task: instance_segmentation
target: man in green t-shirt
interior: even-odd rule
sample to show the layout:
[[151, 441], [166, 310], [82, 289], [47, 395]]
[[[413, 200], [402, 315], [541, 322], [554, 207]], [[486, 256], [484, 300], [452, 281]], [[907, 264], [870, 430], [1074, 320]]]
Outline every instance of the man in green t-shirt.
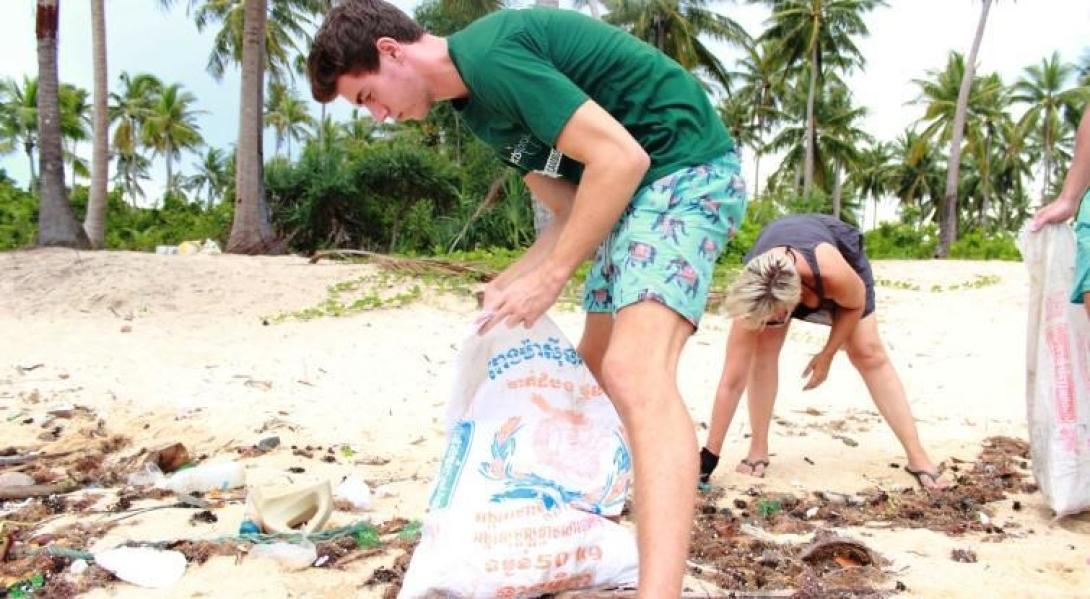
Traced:
[[432, 36], [399, 10], [381, 0], [347, 0], [331, 10], [316, 36], [307, 64], [313, 97], [325, 103], [339, 96], [370, 111], [376, 121], [423, 119], [436, 101], [450, 101], [470, 129], [523, 175], [527, 186], [554, 214], [550, 225], [520, 259], [487, 287], [483, 306], [490, 318], [481, 332], [498, 323], [531, 325], [553, 304], [576, 268], [598, 248], [585, 288], [586, 327], [578, 350], [619, 411], [633, 451], [641, 595], [678, 596], [682, 584], [697, 481], [697, 449], [693, 424], [679, 394], [676, 377], [678, 357], [704, 311], [715, 260], [744, 217], [746, 201], [736, 148], [698, 80], [673, 60], [621, 30], [572, 11], [542, 8], [496, 11], [447, 38]]

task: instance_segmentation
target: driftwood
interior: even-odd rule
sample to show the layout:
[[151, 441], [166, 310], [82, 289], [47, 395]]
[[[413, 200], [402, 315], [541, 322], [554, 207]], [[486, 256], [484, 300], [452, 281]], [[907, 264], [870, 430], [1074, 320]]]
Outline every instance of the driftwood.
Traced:
[[48, 454], [40, 454], [9, 456], [0, 457], [0, 467], [18, 465], [32, 462], [44, 459], [53, 459], [67, 456], [73, 453], [72, 451]]
[[32, 485], [10, 486], [0, 487], [0, 500], [22, 499], [34, 497], [40, 497], [73, 492], [77, 489], [77, 485], [72, 481], [66, 481], [60, 483], [44, 485]]
[[481, 282], [487, 282], [498, 276], [495, 272], [467, 264], [453, 261], [433, 258], [418, 258], [396, 257], [364, 250], [339, 249], [315, 252], [309, 259], [309, 263], [314, 264], [324, 258], [340, 256], [359, 256], [367, 258], [384, 270], [417, 275], [428, 274], [467, 275]]

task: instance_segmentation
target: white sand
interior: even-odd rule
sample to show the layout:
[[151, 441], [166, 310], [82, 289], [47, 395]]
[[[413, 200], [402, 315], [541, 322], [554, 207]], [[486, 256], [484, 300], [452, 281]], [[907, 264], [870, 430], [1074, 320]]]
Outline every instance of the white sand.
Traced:
[[[444, 441], [440, 423], [452, 373], [449, 365], [476, 307], [469, 299], [433, 298], [403, 308], [263, 326], [262, 317], [316, 305], [325, 298], [327, 285], [375, 272], [368, 265], [310, 264], [296, 257], [167, 256], [122, 252], [78, 253], [64, 249], [0, 253], [0, 445], [37, 447], [41, 427], [8, 419], [23, 412], [34, 416], [53, 404], [78, 403], [106, 416], [109, 431], [129, 435], [137, 449], [182, 441], [194, 455], [233, 457], [225, 449], [278, 434], [283, 446], [267, 455], [244, 460], [250, 482], [297, 482], [357, 473], [375, 485], [388, 483], [395, 496], [377, 499], [373, 518], [420, 517]], [[1019, 262], [876, 262], [876, 277], [916, 285], [919, 291], [879, 286], [878, 311], [882, 331], [910, 395], [922, 437], [934, 459], [974, 459], [985, 436], [1004, 435], [1026, 438], [1024, 403], [1025, 271]], [[762, 482], [732, 474], [732, 466], [746, 451], [744, 407], [731, 428], [716, 481], [732, 498], [758, 481], [765, 489], [857, 491], [875, 485], [910, 485], [911, 479], [888, 464], [905, 462], [891, 432], [881, 423], [861, 381], [844, 356], [836, 358], [828, 382], [815, 391], [801, 393], [801, 371], [828, 331], [822, 327], [794, 324], [781, 363], [781, 388], [772, 439], [772, 465]], [[1017, 496], [1025, 507], [1016, 513], [1003, 501], [996, 520], [1018, 523], [1025, 537], [984, 544], [979, 534], [956, 538], [925, 530], [847, 530], [888, 558], [912, 596], [1090, 596], [1090, 515], [1053, 522], [1041, 495]], [[284, 574], [271, 563], [220, 557], [190, 571], [166, 596], [275, 596], [350, 597], [380, 594], [382, 590], [357, 588], [377, 565], [390, 563], [392, 556], [353, 563], [344, 571], [314, 569]], [[697, 425], [708, 420], [723, 355], [727, 322], [712, 314], [688, 346], [681, 366], [681, 387]], [[242, 505], [218, 510], [219, 523], [190, 526], [190, 510], [161, 510], [127, 520], [97, 544], [105, 548], [129, 539], [205, 538], [236, 533]], [[330, 463], [291, 455], [290, 446], [336, 446], [349, 443], [358, 454]], [[578, 339], [583, 316], [567, 308], [551, 312], [570, 337]], [[931, 287], [969, 283], [980, 274], [1000, 277], [997, 284], [940, 293]], [[150, 596], [148, 592], [120, 583], [92, 596]], [[842, 419], [857, 448], [830, 437], [828, 424]], [[974, 548], [978, 564], [953, 563], [951, 548]], [[344, 525], [360, 516], [338, 512], [331, 523]], [[390, 459], [386, 465], [356, 464], [376, 458]], [[305, 474], [287, 474], [289, 466], [305, 466]], [[64, 436], [49, 448], [67, 447]]]

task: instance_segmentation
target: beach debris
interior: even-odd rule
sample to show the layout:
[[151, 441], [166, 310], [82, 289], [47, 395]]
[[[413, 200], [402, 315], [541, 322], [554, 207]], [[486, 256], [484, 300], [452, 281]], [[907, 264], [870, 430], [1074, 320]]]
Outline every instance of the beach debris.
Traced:
[[258, 558], [271, 559], [279, 563], [286, 570], [301, 570], [309, 567], [316, 562], [318, 557], [315, 545], [306, 539], [298, 543], [277, 542], [266, 544], [257, 544], [250, 550], [248, 555], [252, 558]]
[[112, 573], [120, 579], [145, 588], [165, 589], [173, 585], [184, 575], [186, 568], [186, 560], [184, 555], [178, 551], [157, 549], [146, 547], [122, 547], [94, 553], [95, 564]]
[[34, 485], [36, 481], [33, 477], [21, 472], [7, 472], [3, 473], [0, 473], [0, 487], [14, 487]]
[[835, 439], [841, 440], [844, 444], [850, 447], [856, 447], [860, 444], [853, 439], [845, 435], [839, 434], [835, 434], [831, 436]]
[[74, 575], [80, 575], [87, 571], [89, 564], [86, 560], [82, 559], [77, 559], [72, 562], [69, 568], [69, 572]]
[[190, 525], [196, 525], [202, 523], [214, 523], [218, 522], [218, 517], [209, 510], [204, 510], [194, 514], [190, 519]]
[[312, 533], [320, 530], [328, 519], [333, 510], [332, 490], [328, 480], [317, 484], [293, 488], [284, 491], [276, 492], [256, 487], [251, 490], [247, 500], [248, 509], [263, 532], [270, 533]]
[[956, 562], [963, 563], [977, 563], [977, 555], [972, 549], [963, 549], [959, 548], [951, 550], [951, 559]]
[[53, 495], [68, 493], [76, 490], [77, 486], [75, 482], [71, 480], [66, 480], [61, 483], [8, 486], [0, 486], [0, 500], [23, 499], [37, 497], [47, 497]]
[[831, 562], [835, 563], [842, 567], [855, 567], [871, 565], [876, 561], [868, 548], [862, 543], [845, 537], [833, 536], [828, 536], [816, 540], [804, 549], [799, 557], [804, 562], [814, 567]]
[[170, 474], [180, 469], [191, 461], [187, 448], [182, 443], [176, 443], [152, 452], [149, 456], [149, 461], [153, 460], [162, 473]]
[[162, 483], [165, 487], [176, 494], [184, 494], [203, 493], [215, 490], [223, 491], [229, 489], [245, 486], [245, 468], [238, 462], [229, 461], [201, 465], [176, 472]]
[[268, 437], [261, 440], [257, 443], [256, 447], [263, 452], [267, 452], [272, 450], [279, 446], [281, 442], [279, 436], [271, 436], [273, 437]]
[[356, 510], [367, 510], [371, 509], [372, 494], [370, 489], [366, 482], [356, 475], [350, 475], [341, 482], [334, 491], [334, 495], [335, 499], [346, 501]]
[[155, 461], [148, 460], [141, 469], [130, 474], [127, 479], [128, 484], [138, 487], [153, 486], [159, 485], [165, 478], [163, 473]]
[[762, 517], [767, 518], [783, 510], [781, 502], [775, 499], [762, 499], [757, 502], [757, 513]]

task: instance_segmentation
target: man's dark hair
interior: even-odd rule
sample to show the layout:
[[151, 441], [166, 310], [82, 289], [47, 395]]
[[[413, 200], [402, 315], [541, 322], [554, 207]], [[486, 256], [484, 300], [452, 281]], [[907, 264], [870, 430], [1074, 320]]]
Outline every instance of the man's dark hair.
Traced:
[[307, 70], [313, 96], [318, 102], [326, 103], [336, 98], [336, 79], [345, 74], [371, 73], [379, 69], [379, 57], [375, 42], [380, 38], [387, 37], [403, 43], [417, 42], [425, 33], [423, 28], [395, 6], [381, 0], [344, 0], [329, 11], [315, 37], [307, 62]]

